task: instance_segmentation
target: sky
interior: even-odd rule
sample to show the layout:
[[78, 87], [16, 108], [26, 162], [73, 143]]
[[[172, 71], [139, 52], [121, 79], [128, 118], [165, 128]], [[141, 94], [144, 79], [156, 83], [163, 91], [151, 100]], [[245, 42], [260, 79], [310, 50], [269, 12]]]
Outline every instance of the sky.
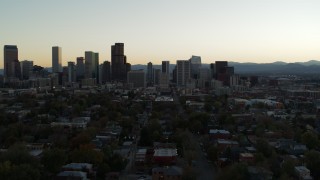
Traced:
[[[111, 45], [117, 42], [125, 43], [125, 53], [130, 64], [146, 64], [150, 62], [157, 65], [163, 60], [168, 60], [172, 63], [176, 63], [176, 60], [187, 60], [193, 55], [201, 56], [203, 63], [211, 63], [218, 60], [265, 63], [277, 61], [292, 62], [314, 60], [320, 60], [320, 0], [160, 0], [33, 0], [0, 0], [0, 46], [9, 45], [17, 45], [19, 50], [19, 60], [33, 60], [35, 64], [47, 67], [51, 67], [51, 46], [58, 46], [62, 47], [62, 62], [64, 66], [69, 61], [75, 61], [76, 57], [83, 56], [85, 51], [100, 52], [100, 63], [106, 60], [111, 60]], [[0, 68], [3, 68], [3, 49], [0, 53]]]

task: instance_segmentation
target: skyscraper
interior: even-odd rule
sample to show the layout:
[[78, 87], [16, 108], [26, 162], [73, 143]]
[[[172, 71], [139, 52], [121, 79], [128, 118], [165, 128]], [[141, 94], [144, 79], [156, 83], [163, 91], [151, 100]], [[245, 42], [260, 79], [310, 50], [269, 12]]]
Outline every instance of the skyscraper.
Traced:
[[13, 59], [12, 65], [14, 74], [13, 75], [14, 79], [15, 78], [21, 79], [22, 75], [21, 74], [21, 68], [20, 63], [18, 59], [14, 60]]
[[191, 71], [190, 62], [189, 60], [177, 60], [176, 68], [177, 78], [177, 86], [184, 86], [188, 83], [187, 82], [190, 78]]
[[166, 73], [169, 77], [170, 76], [170, 72], [169, 68], [170, 66], [170, 62], [168, 61], [162, 61], [162, 73]]
[[153, 85], [154, 81], [153, 82], [154, 78], [153, 66], [151, 62], [150, 61], [147, 65], [147, 84], [149, 85]]
[[199, 56], [194, 56], [194, 55], [190, 58], [191, 70], [191, 78], [196, 79], [200, 78], [199, 77], [199, 70], [201, 66], [201, 57]]
[[69, 63], [68, 61], [68, 81], [69, 83], [77, 81], [76, 80], [76, 72], [75, 63], [70, 61]]
[[22, 79], [29, 79], [30, 75], [30, 71], [31, 73], [33, 69], [33, 61], [23, 60], [25, 61], [22, 61], [20, 62], [21, 68]]
[[226, 61], [216, 61], [216, 79], [224, 83], [223, 84], [223, 85], [228, 86], [230, 85], [230, 78], [233, 74], [234, 76], [234, 68], [228, 66], [228, 62]]
[[155, 85], [159, 85], [160, 84], [160, 80], [161, 70], [159, 69], [153, 69], [154, 79], [153, 81]]
[[227, 68], [224, 68], [228, 66], [228, 62], [226, 61], [215, 61], [215, 68], [216, 78], [218, 78], [218, 75], [222, 73], [225, 73], [226, 69]]
[[110, 82], [111, 80], [111, 74], [110, 69], [111, 71], [111, 66], [109, 61], [104, 61], [101, 68], [101, 83], [103, 84], [107, 82]]
[[53, 73], [57, 73], [62, 71], [62, 54], [61, 47], [55, 46], [53, 46], [52, 49], [52, 71]]
[[18, 61], [18, 49], [16, 45], [5, 45], [4, 48], [4, 77], [15, 77], [15, 62]]
[[208, 87], [209, 85], [209, 81], [211, 78], [211, 73], [209, 69], [207, 68], [200, 68], [199, 71], [199, 76], [197, 82], [197, 87], [202, 88]]
[[95, 64], [96, 59], [95, 58], [95, 53], [91, 51], [86, 51], [85, 54], [85, 78], [95, 78], [94, 75], [94, 68], [95, 70], [94, 66], [96, 63]]
[[94, 61], [92, 69], [93, 73], [93, 77], [96, 78], [96, 82], [98, 83], [100, 82], [99, 77], [99, 53], [94, 53]]
[[111, 56], [112, 80], [116, 81], [120, 81], [125, 82], [127, 77], [127, 74], [129, 66], [126, 61], [126, 57], [124, 54], [124, 43], [115, 43], [115, 45], [112, 45], [111, 48]]
[[77, 81], [78, 81], [84, 78], [85, 74], [85, 69], [84, 58], [82, 57], [77, 57], [76, 71], [77, 75]]
[[215, 63], [210, 63], [210, 68], [211, 76], [210, 80], [211, 79], [216, 77], [216, 74]]

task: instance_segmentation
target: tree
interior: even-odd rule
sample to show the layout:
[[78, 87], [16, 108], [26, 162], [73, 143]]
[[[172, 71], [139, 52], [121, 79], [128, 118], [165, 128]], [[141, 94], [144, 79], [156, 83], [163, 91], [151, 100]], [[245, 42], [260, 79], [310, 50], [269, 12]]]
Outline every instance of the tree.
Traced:
[[120, 171], [124, 169], [127, 163], [119, 154], [115, 154], [110, 158], [109, 162], [109, 166], [110, 166], [112, 171]]
[[191, 113], [190, 118], [189, 116], [189, 120], [190, 124], [189, 129], [194, 132], [197, 131], [201, 131], [206, 129], [208, 125], [209, 118], [210, 118], [208, 114], [206, 113]]
[[222, 106], [221, 102], [217, 101], [215, 101], [213, 105], [216, 111], [219, 111]]
[[78, 148], [81, 146], [79, 145], [86, 144], [90, 143], [91, 140], [90, 135], [90, 134], [86, 132], [82, 132], [80, 133], [73, 138], [71, 139], [70, 143], [72, 148]]
[[38, 167], [39, 163], [35, 158], [30, 155], [24, 145], [20, 144], [16, 144], [9, 148], [7, 152], [3, 153], [1, 157], [0, 156], [0, 161], [9, 161], [13, 164], [30, 164], [35, 167]]
[[319, 151], [311, 150], [312, 151], [308, 151], [305, 155], [305, 158], [307, 166], [307, 168], [311, 171], [311, 175], [315, 178], [313, 179], [319, 179], [320, 177], [320, 173], [319, 169], [320, 165], [320, 153]]
[[39, 163], [36, 159], [29, 154], [24, 145], [20, 144], [16, 144], [9, 148], [7, 152], [1, 154], [0, 159], [0, 179], [12, 179], [16, 180], [21, 179], [25, 179], [29, 180], [34, 179], [38, 179], [40, 178], [39, 167], [40, 169]]
[[220, 180], [246, 180], [251, 178], [249, 178], [250, 176], [247, 167], [247, 165], [241, 163], [237, 163], [220, 172], [219, 173], [217, 179]]
[[29, 164], [21, 164], [17, 165], [13, 164], [9, 161], [5, 161], [5, 162], [0, 163], [0, 179], [21, 180], [19, 179], [30, 180], [36, 180], [40, 179], [40, 173], [38, 169], [36, 169]]
[[206, 112], [211, 112], [212, 110], [212, 105], [208, 102], [207, 101], [204, 105], [204, 108]]
[[59, 172], [60, 169], [62, 165], [64, 165], [67, 161], [67, 156], [65, 152], [63, 150], [59, 149], [51, 149], [43, 152], [43, 157], [42, 155], [41, 161], [46, 171], [51, 173], [55, 173]]
[[268, 158], [272, 156], [274, 152], [273, 148], [269, 145], [267, 141], [263, 139], [258, 139], [256, 144], [256, 148], [258, 152], [261, 152], [264, 156]]
[[216, 146], [212, 145], [208, 148], [207, 152], [208, 156], [208, 158], [212, 161], [216, 161], [218, 157], [218, 148]]
[[291, 159], [284, 161], [282, 165], [282, 173], [292, 176], [296, 175], [295, 174], [294, 170], [295, 164], [295, 162]]
[[88, 163], [97, 164], [102, 163], [103, 159], [103, 153], [95, 150], [93, 148], [91, 145], [82, 145], [80, 148], [75, 150], [71, 152], [71, 159], [73, 162], [84, 163]]
[[320, 142], [319, 141], [317, 135], [311, 132], [305, 132], [302, 136], [302, 142], [306, 144], [306, 146], [310, 149], [314, 149], [318, 147], [319, 147]]

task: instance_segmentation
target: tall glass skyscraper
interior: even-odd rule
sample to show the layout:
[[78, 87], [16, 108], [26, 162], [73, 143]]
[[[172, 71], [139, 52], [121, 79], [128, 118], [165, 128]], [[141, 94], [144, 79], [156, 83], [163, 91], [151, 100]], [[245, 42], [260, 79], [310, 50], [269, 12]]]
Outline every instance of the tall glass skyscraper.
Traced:
[[57, 73], [62, 71], [62, 54], [61, 47], [57, 46], [53, 46], [52, 49], [52, 71], [53, 73]]

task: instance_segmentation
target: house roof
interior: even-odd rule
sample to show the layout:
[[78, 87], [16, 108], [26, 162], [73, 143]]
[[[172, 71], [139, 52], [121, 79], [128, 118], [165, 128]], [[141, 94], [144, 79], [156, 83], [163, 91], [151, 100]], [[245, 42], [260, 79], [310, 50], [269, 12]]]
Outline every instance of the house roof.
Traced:
[[209, 134], [230, 134], [230, 132], [226, 130], [210, 129]]
[[64, 177], [82, 177], [83, 179], [87, 179], [87, 173], [80, 171], [62, 171], [64, 172], [60, 172], [57, 176]]
[[87, 163], [69, 163], [71, 164], [64, 165], [63, 168], [70, 169], [75, 169], [82, 170], [83, 168], [88, 169], [92, 169], [92, 166], [94, 165]]

